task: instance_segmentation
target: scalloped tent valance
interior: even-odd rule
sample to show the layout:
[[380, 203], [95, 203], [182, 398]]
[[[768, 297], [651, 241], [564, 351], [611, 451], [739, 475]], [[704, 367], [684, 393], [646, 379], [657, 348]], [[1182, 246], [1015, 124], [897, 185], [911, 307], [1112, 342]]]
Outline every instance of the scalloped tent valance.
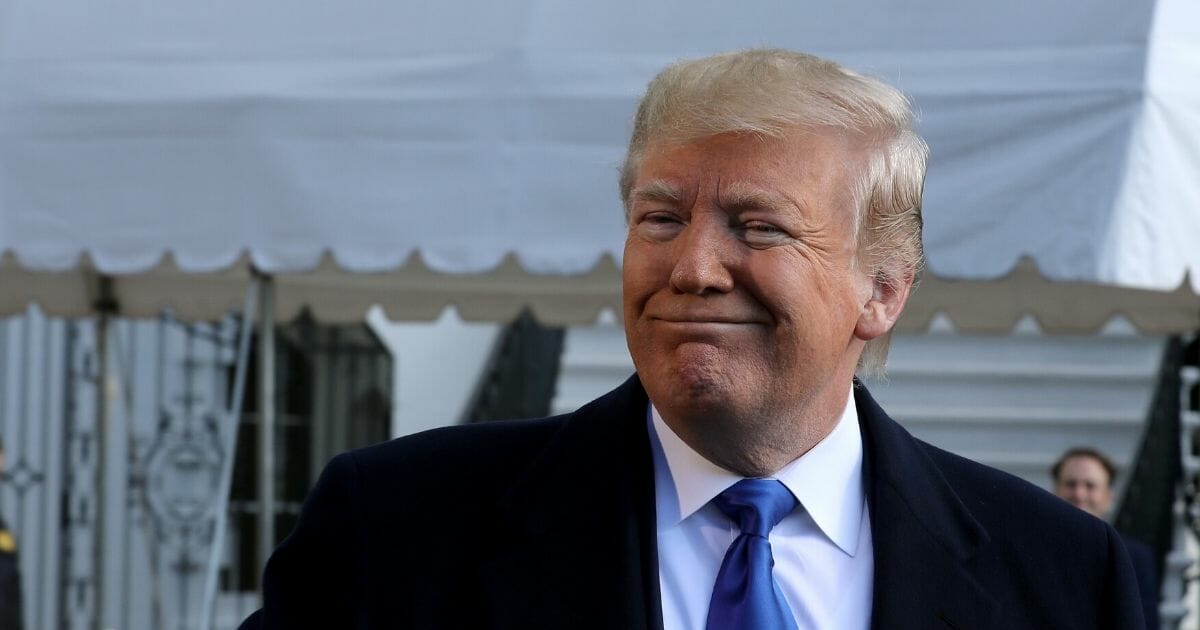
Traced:
[[305, 0], [180, 5], [116, 0], [101, 9], [69, 3], [27, 3], [4, 13], [5, 43], [0, 48], [0, 315], [35, 301], [50, 313], [81, 314], [92, 309], [99, 275], [109, 276], [120, 312], [144, 316], [170, 305], [181, 318], [209, 318], [239, 304], [252, 268], [276, 277], [277, 316], [290, 317], [306, 304], [322, 319], [358, 319], [368, 304], [381, 302], [391, 317], [429, 319], [449, 303], [470, 319], [507, 319], [527, 304], [547, 322], [588, 322], [601, 307], [619, 308], [617, 271], [624, 230], [615, 179], [636, 98], [654, 72], [675, 58], [765, 43], [820, 53], [893, 81], [914, 97], [933, 154], [925, 196], [929, 276], [905, 319], [917, 326], [941, 309], [964, 329], [1001, 329], [1027, 312], [1057, 330], [1092, 330], [1115, 313], [1156, 332], [1200, 328], [1200, 5], [1191, 0], [1058, 0], [1029, 6], [935, 0], [918, 11], [864, 0], [837, 3], [812, 16], [802, 6], [615, 2], [383, 4], [357, 8]]
[[[620, 271], [613, 259], [605, 257], [587, 272], [571, 275], [529, 273], [511, 256], [494, 269], [480, 274], [447, 274], [433, 271], [418, 255], [389, 272], [349, 273], [327, 256], [313, 271], [275, 275], [275, 319], [287, 322], [307, 308], [320, 321], [357, 321], [372, 304], [379, 304], [391, 320], [433, 320], [450, 305], [467, 321], [510, 321], [526, 307], [542, 322], [562, 325], [594, 323], [601, 310], [621, 311]], [[1093, 333], [1118, 315], [1148, 334], [1200, 330], [1200, 297], [1185, 282], [1172, 292], [1136, 289], [1081, 282], [1058, 282], [1045, 278], [1027, 258], [1008, 275], [994, 280], [949, 280], [927, 274], [897, 326], [899, 330], [924, 330], [938, 313], [946, 315], [963, 332], [1002, 332], [1011, 330], [1023, 316], [1032, 315], [1043, 330], [1053, 333]], [[110, 295], [125, 316], [150, 317], [169, 307], [178, 319], [211, 320], [241, 306], [242, 294], [255, 272], [247, 256], [217, 272], [187, 273], [169, 259], [143, 273], [110, 277]], [[100, 296], [98, 277], [90, 260], [64, 271], [51, 273], [29, 272], [4, 255], [0, 263], [0, 313], [19, 313], [31, 300], [51, 314], [82, 317], [93, 311]]]

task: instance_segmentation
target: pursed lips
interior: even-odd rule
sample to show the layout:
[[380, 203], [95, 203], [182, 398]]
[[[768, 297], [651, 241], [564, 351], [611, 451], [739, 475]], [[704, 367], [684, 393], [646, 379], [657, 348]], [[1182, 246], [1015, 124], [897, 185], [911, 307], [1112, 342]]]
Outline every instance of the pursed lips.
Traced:
[[760, 323], [751, 320], [719, 317], [686, 317], [682, 318], [670, 317], [650, 317], [653, 319], [669, 323], [687, 324], [691, 323], [698, 324], [749, 324]]
[[653, 318], [649, 321], [650, 327], [661, 340], [669, 345], [696, 343], [719, 346], [739, 345], [758, 335], [763, 329], [762, 324], [757, 322], [726, 317], [693, 317], [683, 318], [674, 317], [670, 318]]
[[733, 317], [726, 315], [713, 314], [709, 315], [690, 314], [682, 316], [650, 316], [649, 319], [671, 327], [686, 328], [718, 328], [761, 325], [765, 323], [755, 318]]

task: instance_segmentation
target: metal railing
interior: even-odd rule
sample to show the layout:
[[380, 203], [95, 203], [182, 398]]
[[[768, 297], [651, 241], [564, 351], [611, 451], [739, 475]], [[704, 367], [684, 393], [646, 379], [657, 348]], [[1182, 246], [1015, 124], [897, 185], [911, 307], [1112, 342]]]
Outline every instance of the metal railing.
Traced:
[[1178, 449], [1181, 471], [1172, 512], [1172, 545], [1165, 562], [1160, 615], [1163, 629], [1180, 629], [1185, 621], [1195, 622], [1195, 612], [1200, 604], [1194, 591], [1198, 576], [1196, 570], [1197, 540], [1200, 535], [1200, 366], [1197, 360], [1198, 337], [1192, 336], [1184, 346], [1179, 371], [1177, 400], [1179, 431]]

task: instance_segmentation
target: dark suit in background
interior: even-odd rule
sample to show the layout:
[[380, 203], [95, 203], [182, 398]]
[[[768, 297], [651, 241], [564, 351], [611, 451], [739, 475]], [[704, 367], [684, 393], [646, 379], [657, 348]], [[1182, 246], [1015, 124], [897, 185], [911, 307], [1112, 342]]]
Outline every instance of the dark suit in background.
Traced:
[[1146, 620], [1147, 630], [1159, 630], [1159, 619], [1158, 606], [1160, 599], [1159, 569], [1153, 550], [1148, 545], [1127, 536], [1121, 536], [1129, 554], [1137, 581]]
[[[242, 628], [660, 628], [652, 464], [646, 428], [647, 396], [635, 376], [621, 387], [572, 414], [542, 420], [462, 426], [431, 431], [342, 455], [331, 462], [306, 502], [298, 526], [272, 557], [265, 575], [264, 606]], [[935, 448], [912, 437], [881, 410], [863, 388], [855, 392], [863, 435], [875, 561], [873, 629], [1134, 629], [1143, 627], [1132, 566], [1113, 528], [1019, 479]]]
[[21, 630], [23, 626], [23, 608], [21, 582], [16, 540], [4, 520], [0, 517], [0, 630]]

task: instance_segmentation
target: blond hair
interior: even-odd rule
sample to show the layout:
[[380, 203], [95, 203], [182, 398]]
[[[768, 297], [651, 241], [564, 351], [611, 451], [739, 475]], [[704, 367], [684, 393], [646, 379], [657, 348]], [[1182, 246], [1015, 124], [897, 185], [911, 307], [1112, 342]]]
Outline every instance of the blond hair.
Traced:
[[[654, 77], [638, 107], [626, 158], [621, 170], [620, 191], [628, 216], [629, 194], [646, 147], [655, 142], [685, 142], [724, 133], [737, 132], [780, 138], [791, 128], [831, 129], [858, 140], [864, 151], [865, 165], [852, 192], [857, 212], [854, 220], [858, 260], [877, 282], [898, 286], [909, 279], [917, 280], [923, 268], [921, 201], [928, 149], [913, 127], [913, 113], [907, 98], [894, 87], [813, 55], [777, 49], [753, 49], [674, 63]], [[859, 361], [860, 372], [881, 373], [887, 356], [890, 333], [868, 342]]]

